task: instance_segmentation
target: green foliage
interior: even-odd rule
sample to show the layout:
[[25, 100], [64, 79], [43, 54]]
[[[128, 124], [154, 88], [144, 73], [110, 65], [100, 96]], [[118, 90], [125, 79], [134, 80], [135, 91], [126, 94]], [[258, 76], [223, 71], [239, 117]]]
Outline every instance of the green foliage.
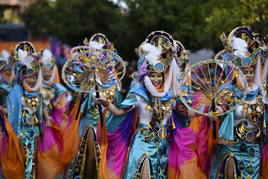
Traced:
[[147, 36], [151, 32], [157, 30], [163, 30], [168, 32], [176, 39], [182, 42], [186, 48], [193, 51], [203, 48], [210, 48], [216, 51], [222, 49], [222, 45], [219, 39], [220, 34], [224, 32], [228, 33], [237, 26], [244, 25], [249, 26], [257, 32], [264, 33], [268, 32], [267, 26], [268, 20], [268, 0], [174, 0], [119, 0], [127, 4], [127, 9], [124, 10], [110, 0], [58, 0], [55, 2], [51, 2], [44, 0], [39, 0], [23, 14], [23, 18], [29, 28], [36, 33], [49, 34], [55, 38], [72, 45], [82, 44], [83, 39], [90, 36], [95, 33], [100, 32], [106, 34], [109, 39], [114, 43], [121, 56], [128, 60], [137, 60], [134, 50]]
[[[208, 37], [216, 38], [219, 39], [220, 34], [223, 32], [229, 33], [233, 29], [238, 26], [246, 26], [251, 28], [255, 32], [263, 34], [267, 34], [268, 32], [267, 28], [268, 18], [268, 1], [264, 0], [231, 0], [225, 1], [217, 0], [217, 6], [212, 6], [212, 13], [205, 19], [207, 23], [206, 30]], [[220, 41], [214, 41], [212, 40], [208, 47], [213, 49], [218, 50], [222, 48]]]

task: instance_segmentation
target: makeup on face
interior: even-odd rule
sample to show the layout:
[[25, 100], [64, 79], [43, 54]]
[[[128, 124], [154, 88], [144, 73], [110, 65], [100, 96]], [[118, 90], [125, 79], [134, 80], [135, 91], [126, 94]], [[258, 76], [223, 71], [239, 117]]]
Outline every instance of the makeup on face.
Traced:
[[28, 85], [32, 88], [34, 87], [37, 81], [38, 75], [38, 73], [34, 73], [28, 76], [24, 79]]
[[52, 69], [49, 67], [42, 67], [42, 73], [44, 80], [49, 81], [52, 75]]
[[149, 76], [150, 79], [152, 83], [156, 88], [160, 88], [162, 86], [164, 78], [162, 73], [158, 73], [154, 72], [155, 73], [151, 73]]

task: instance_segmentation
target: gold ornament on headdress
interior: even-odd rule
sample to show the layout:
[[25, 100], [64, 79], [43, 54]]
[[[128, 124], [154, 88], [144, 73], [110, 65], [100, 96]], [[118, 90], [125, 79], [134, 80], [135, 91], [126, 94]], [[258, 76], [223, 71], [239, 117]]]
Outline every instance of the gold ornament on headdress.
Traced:
[[26, 52], [28, 53], [26, 54], [35, 53], [36, 51], [32, 43], [27, 41], [23, 41], [23, 42], [18, 43], [15, 48], [13, 53], [13, 57], [16, 61], [19, 60], [18, 57], [18, 52], [20, 49]]

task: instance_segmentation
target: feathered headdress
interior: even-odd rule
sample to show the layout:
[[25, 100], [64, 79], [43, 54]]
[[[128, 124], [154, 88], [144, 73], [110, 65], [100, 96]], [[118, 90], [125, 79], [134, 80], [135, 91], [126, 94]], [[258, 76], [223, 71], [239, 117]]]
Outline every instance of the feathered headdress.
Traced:
[[4, 50], [1, 52], [0, 59], [0, 70], [4, 69], [6, 66], [11, 65], [10, 58], [10, 56], [8, 52]]
[[21, 74], [26, 75], [27, 75], [38, 72], [40, 68], [40, 55], [36, 53], [26, 53], [28, 52], [21, 50], [23, 49], [19, 49], [17, 55], [18, 53], [18, 61], [20, 68]]
[[[152, 32], [140, 46], [139, 48], [142, 55], [138, 62], [139, 80], [144, 82], [144, 84], [147, 89], [153, 96], [162, 97], [166, 95], [170, 88], [172, 88], [173, 93], [176, 97], [178, 89], [178, 81], [180, 74], [178, 65], [175, 58], [175, 54], [176, 52], [174, 46], [174, 41], [171, 36], [167, 33], [163, 31], [156, 31]], [[165, 73], [164, 86], [163, 92], [158, 92], [153, 85], [148, 75], [148, 74], [152, 72], [161, 73]]]
[[50, 68], [51, 67], [55, 64], [55, 58], [52, 53], [49, 49], [45, 49], [41, 51], [41, 61], [42, 65], [43, 65]]
[[[266, 80], [267, 76], [268, 66], [267, 60], [265, 60], [265, 52], [267, 51], [266, 40], [262, 35], [254, 33], [249, 28], [245, 27], [237, 27], [231, 31], [227, 38], [224, 33], [220, 36], [226, 49], [221, 51], [214, 57], [217, 59], [221, 59], [227, 61], [229, 61], [233, 63], [243, 70], [243, 69], [251, 67], [255, 68], [254, 84], [260, 88], [263, 94], [263, 102], [267, 103], [266, 92], [261, 81]], [[265, 63], [263, 70], [262, 68], [262, 64]]]
[[227, 39], [225, 34], [224, 33], [221, 35], [221, 39], [223, 42], [226, 50], [221, 52], [221, 53], [216, 55], [217, 58], [223, 58], [223, 56], [227, 51], [229, 54], [228, 59], [226, 55], [225, 56], [225, 60], [231, 61], [238, 66], [246, 68], [257, 64], [259, 59], [262, 61], [259, 63], [263, 63], [264, 61], [263, 57], [265, 48], [266, 47], [265, 43], [265, 39], [259, 34], [254, 34], [249, 28], [245, 27], [237, 27], [231, 31]]

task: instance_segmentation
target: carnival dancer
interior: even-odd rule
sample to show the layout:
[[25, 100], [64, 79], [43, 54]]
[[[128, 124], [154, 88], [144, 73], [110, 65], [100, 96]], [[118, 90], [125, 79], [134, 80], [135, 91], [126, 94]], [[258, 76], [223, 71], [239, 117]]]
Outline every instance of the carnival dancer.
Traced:
[[[238, 102], [238, 104], [234, 111], [228, 113], [220, 118], [220, 127], [218, 132], [219, 140], [215, 148], [215, 153], [210, 173], [210, 179], [221, 178], [241, 178], [245, 179], [252, 178], [256, 179], [267, 176], [267, 171], [264, 170], [262, 162], [267, 152], [263, 146], [267, 140], [267, 119], [266, 114], [267, 96], [262, 81], [262, 69], [264, 50], [262, 45], [259, 40], [249, 28], [243, 27], [236, 27], [229, 35], [227, 39], [225, 35], [221, 36], [226, 49], [218, 53], [216, 57], [219, 59], [232, 62], [239, 67], [246, 77], [246, 80], [248, 84], [248, 89], [246, 89], [246, 96], [244, 101]], [[222, 103], [217, 105], [217, 111], [225, 110], [226, 104]], [[229, 88], [227, 84], [225, 89], [233, 91]]]
[[[110, 68], [99, 70], [99, 77], [95, 84], [98, 89], [93, 86], [90, 90], [90, 85], [86, 83], [80, 86], [83, 92], [81, 100], [80, 115], [77, 120], [79, 121], [79, 133], [80, 143], [77, 152], [76, 156], [70, 165], [68, 171], [67, 178], [74, 178], [78, 177], [85, 178], [93, 178], [98, 176], [98, 172], [100, 155], [100, 140], [97, 134], [98, 128], [98, 124], [100, 127], [100, 112], [97, 107], [95, 103], [95, 99], [96, 91], [102, 96], [104, 96], [110, 99], [116, 104], [121, 101], [121, 96], [120, 92], [121, 86], [120, 81], [124, 75], [125, 65], [121, 59], [120, 65], [116, 66], [121, 73], [113, 73]], [[102, 51], [117, 54], [115, 49], [113, 45], [106, 37], [106, 36], [100, 33], [97, 33], [92, 36], [89, 41], [85, 40], [84, 42], [87, 46], [82, 46], [74, 47], [72, 50], [73, 57], [78, 56], [83, 52], [84, 53], [97, 51], [101, 56], [105, 56], [105, 53], [102, 54]], [[86, 79], [79, 79], [81, 83], [83, 80], [87, 81], [90, 77], [94, 81], [95, 76], [86, 76], [85, 75]], [[112, 73], [109, 79], [103, 80], [107, 82], [101, 82], [104, 77]], [[74, 67], [74, 70], [79, 70], [76, 72], [80, 72], [80, 67], [78, 65]], [[73, 75], [72, 78], [77, 78], [79, 75]], [[107, 113], [103, 115], [104, 119], [108, 114]], [[96, 59], [96, 63], [100, 63], [97, 60], [98, 56]], [[65, 67], [66, 71], [69, 69]], [[74, 92], [77, 90], [73, 88]], [[103, 63], [106, 63], [105, 59]], [[89, 91], [86, 94], [85, 91]]]
[[[177, 178], [181, 177], [192, 178], [202, 178], [204, 177], [197, 165], [196, 156], [190, 147], [195, 144], [196, 134], [189, 128], [180, 128], [183, 122], [182, 119], [176, 119], [176, 115], [173, 115], [173, 109], [180, 109], [181, 104], [177, 102], [178, 92], [179, 68], [174, 56], [174, 41], [168, 33], [161, 31], [155, 31], [150, 34], [141, 46], [143, 54], [139, 60], [138, 65], [139, 78], [141, 85], [131, 90], [126, 98], [121, 104], [117, 105], [102, 97], [96, 100], [100, 103], [109, 111], [114, 115], [107, 121], [107, 131], [108, 145], [106, 157], [101, 159], [101, 164], [105, 163], [107, 165], [105, 169], [101, 171], [100, 178], [125, 178], [129, 179], [136, 178]], [[186, 165], [189, 165], [187, 170], [184, 165], [188, 161], [192, 161]], [[187, 115], [187, 111], [182, 111], [178, 111]], [[187, 171], [190, 167], [191, 172]]]
[[35, 51], [31, 43], [27, 42], [23, 42], [18, 44], [15, 50], [18, 65], [17, 65], [19, 77], [18, 83], [11, 90], [8, 96], [8, 103], [7, 107], [8, 111], [7, 118], [9, 119], [5, 121], [5, 126], [7, 130], [7, 134], [3, 136], [3, 140], [1, 161], [4, 178], [32, 178], [36, 177], [36, 156], [38, 148], [38, 139], [42, 132], [43, 119], [42, 116], [42, 101], [41, 94], [39, 90], [42, 83], [42, 75], [40, 67], [39, 55], [31, 52]]
[[41, 94], [42, 92], [43, 114], [44, 119], [43, 130], [43, 134], [39, 141], [38, 164], [38, 178], [54, 179], [58, 174], [64, 172], [64, 168], [67, 163], [61, 160], [65, 158], [64, 153], [64, 143], [71, 141], [64, 141], [63, 132], [70, 122], [71, 118], [68, 114], [69, 114], [69, 105], [72, 98], [71, 95], [65, 87], [59, 83], [59, 78], [58, 69], [55, 63], [55, 59], [52, 54], [50, 50], [45, 49], [40, 52], [41, 59], [42, 71], [43, 78], [42, 87]]
[[[1, 131], [6, 132], [6, 131], [5, 127], [3, 130], [4, 124], [4, 115], [6, 115], [7, 111], [7, 97], [9, 92], [13, 85], [15, 81], [14, 64], [8, 52], [4, 50], [1, 52], [0, 61], [0, 103], [0, 125]], [[1, 147], [1, 142], [0, 145]]]
[[0, 99], [0, 105], [5, 108], [6, 108], [7, 98], [7, 96], [15, 81], [14, 64], [10, 56], [7, 51], [3, 50], [1, 53], [0, 62], [1, 67], [0, 72], [1, 73], [0, 78], [0, 92], [1, 90]]

